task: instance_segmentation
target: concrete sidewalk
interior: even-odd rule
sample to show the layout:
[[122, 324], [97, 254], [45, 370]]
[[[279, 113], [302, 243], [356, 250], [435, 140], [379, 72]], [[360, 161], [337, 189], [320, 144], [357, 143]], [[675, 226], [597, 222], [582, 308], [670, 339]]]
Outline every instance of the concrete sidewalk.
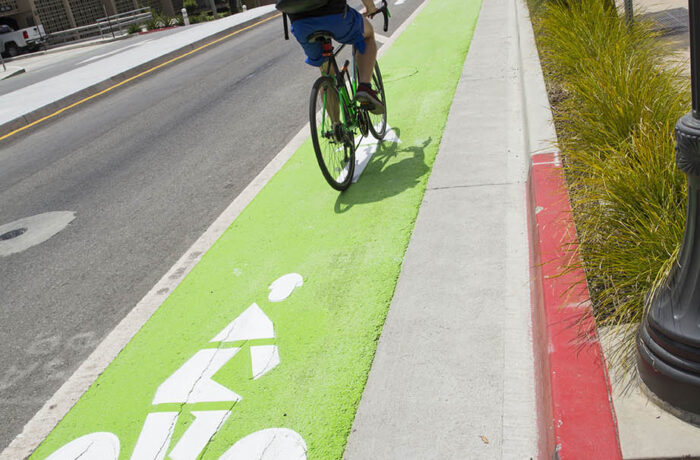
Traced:
[[514, 0], [484, 1], [481, 14], [402, 269], [400, 277], [345, 454], [346, 459], [388, 459], [537, 458], [537, 433], [531, 323], [530, 271], [526, 186], [530, 149], [527, 143], [527, 124], [552, 128], [548, 116], [527, 119], [519, 37], [531, 27], [527, 17], [519, 16]]

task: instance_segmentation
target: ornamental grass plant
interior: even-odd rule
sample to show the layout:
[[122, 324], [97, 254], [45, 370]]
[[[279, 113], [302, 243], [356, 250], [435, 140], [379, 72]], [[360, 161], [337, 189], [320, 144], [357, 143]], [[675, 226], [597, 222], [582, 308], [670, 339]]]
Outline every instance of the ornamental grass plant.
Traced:
[[615, 337], [610, 358], [612, 369], [628, 377], [635, 368], [634, 335], [645, 310], [645, 297], [665, 276], [674, 260], [682, 239], [685, 221], [686, 193], [685, 177], [675, 166], [675, 145], [674, 128], [676, 120], [691, 109], [689, 83], [681, 67], [667, 59], [671, 52], [650, 24], [637, 18], [631, 26], [605, 0], [545, 1], [531, 6], [539, 51], [549, 90], [580, 246], [580, 258], [572, 258], [565, 264], [564, 272], [583, 266], [598, 327], [609, 327], [607, 336]]

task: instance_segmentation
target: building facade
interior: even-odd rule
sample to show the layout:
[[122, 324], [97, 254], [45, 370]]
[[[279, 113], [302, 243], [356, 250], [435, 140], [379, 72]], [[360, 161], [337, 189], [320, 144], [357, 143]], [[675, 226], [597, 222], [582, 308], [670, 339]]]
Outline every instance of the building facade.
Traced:
[[[0, 24], [6, 24], [16, 30], [40, 24], [44, 26], [46, 33], [56, 32], [96, 23], [99, 18], [149, 6], [155, 11], [161, 12], [168, 16], [174, 16], [182, 9], [183, 0], [0, 0]], [[241, 0], [241, 4], [251, 8], [274, 3], [276, 0]], [[231, 4], [235, 10], [236, 0], [216, 0], [216, 3]], [[210, 0], [198, 0], [198, 4], [204, 9], [208, 9]]]
[[96, 23], [96, 19], [136, 9], [142, 6], [152, 6], [159, 10], [164, 9], [160, 6], [161, 2], [168, 3], [172, 0], [153, 0], [149, 1], [135, 0], [0, 0], [0, 24], [6, 24], [15, 29], [19, 29], [35, 25], [42, 24], [47, 33], [55, 32]]

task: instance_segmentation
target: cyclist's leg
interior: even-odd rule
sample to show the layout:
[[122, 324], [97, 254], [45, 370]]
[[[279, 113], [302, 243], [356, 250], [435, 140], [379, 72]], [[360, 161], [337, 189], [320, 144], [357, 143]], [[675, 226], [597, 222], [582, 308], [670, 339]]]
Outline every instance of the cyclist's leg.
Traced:
[[367, 18], [363, 18], [364, 26], [365, 52], [363, 53], [358, 52], [356, 58], [359, 70], [360, 82], [363, 83], [371, 83], [374, 66], [376, 61], [377, 51], [377, 45], [375, 40], [373, 27]]
[[343, 19], [343, 26], [339, 31], [334, 31], [335, 37], [338, 41], [355, 46], [357, 51], [355, 57], [358, 67], [360, 83], [356, 95], [357, 100], [365, 107], [373, 113], [380, 114], [385, 112], [385, 107], [371, 87], [372, 75], [376, 61], [377, 49], [373, 28], [369, 21], [354, 9], [349, 8]]
[[[334, 91], [327, 92], [323, 91], [326, 98], [326, 110], [331, 120], [334, 125], [341, 122], [340, 115], [339, 107], [340, 103], [337, 93]], [[330, 61], [327, 61], [321, 65], [320, 69], [322, 74], [335, 76], [335, 71], [331, 65], [330, 66]]]
[[[308, 36], [319, 30], [328, 30], [332, 27], [327, 26], [326, 22], [323, 17], [319, 18], [309, 18], [300, 20], [293, 23], [291, 29], [292, 33], [302, 47], [306, 55], [306, 63], [315, 67], [319, 67], [322, 74], [334, 76], [335, 72], [333, 68], [329, 64], [329, 60], [322, 55], [322, 46], [320, 42], [308, 43]], [[326, 97], [326, 111], [333, 124], [341, 122], [339, 108], [340, 103], [336, 93], [332, 91], [325, 95], [325, 91], [322, 91]]]

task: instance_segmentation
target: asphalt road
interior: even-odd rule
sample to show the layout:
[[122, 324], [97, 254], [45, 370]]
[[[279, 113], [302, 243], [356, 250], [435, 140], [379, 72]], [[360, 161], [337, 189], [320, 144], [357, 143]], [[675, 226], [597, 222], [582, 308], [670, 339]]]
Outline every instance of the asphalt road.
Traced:
[[[59, 48], [46, 54], [39, 53], [26, 54], [6, 62], [7, 66], [20, 67], [25, 68], [25, 72], [4, 80], [0, 81], [0, 95], [5, 94], [61, 74], [101, 59], [141, 45], [152, 40], [159, 39], [178, 32], [177, 28], [140, 35], [131, 35], [117, 41], [70, 49], [63, 49]], [[197, 28], [200, 24], [191, 26]]]
[[[73, 211], [77, 217], [68, 227], [44, 243], [0, 259], [0, 450], [7, 446], [27, 422], [119, 322], [308, 120], [308, 95], [317, 71], [303, 63], [303, 51], [294, 41], [284, 42], [281, 21], [276, 19], [187, 58], [27, 132], [0, 142], [0, 225], [29, 216], [52, 211]], [[408, 0], [392, 7], [393, 20], [387, 37], [408, 18], [422, 0]], [[378, 32], [381, 28], [380, 19], [373, 21]], [[129, 46], [128, 39], [114, 45]], [[323, 180], [320, 173], [310, 180]]]

